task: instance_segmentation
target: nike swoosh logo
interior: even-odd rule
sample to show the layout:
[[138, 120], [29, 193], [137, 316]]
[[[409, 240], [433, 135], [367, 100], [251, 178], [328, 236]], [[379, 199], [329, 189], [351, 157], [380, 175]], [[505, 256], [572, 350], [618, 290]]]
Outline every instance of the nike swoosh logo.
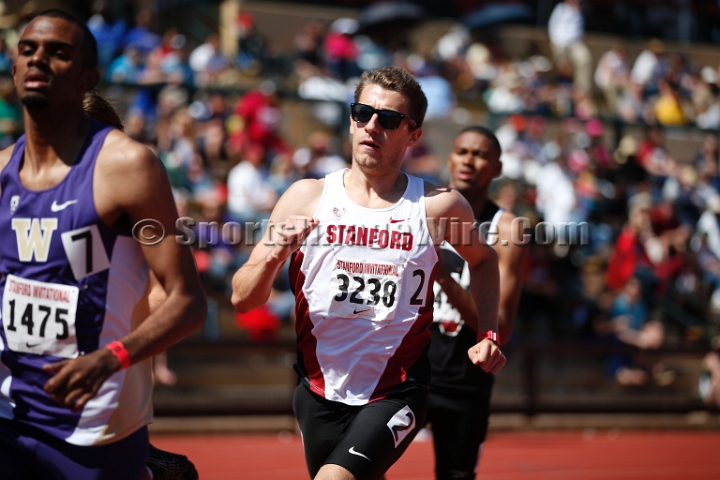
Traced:
[[404, 221], [407, 219], [396, 219], [390, 218], [389, 222], [392, 224], [393, 223], [399, 223]]
[[369, 308], [360, 310], [355, 309], [353, 313], [353, 314], [357, 314], [368, 311], [373, 310]]
[[365, 455], [361, 453], [354, 450], [354, 446], [349, 449], [349, 453], [363, 458], [371, 462], [373, 461]]
[[67, 201], [66, 202], [59, 204], [54, 200], [51, 206], [51, 211], [53, 212], [57, 212], [63, 210], [69, 206], [73, 204], [77, 203], [77, 199], [73, 200]]
[[33, 348], [38, 346], [42, 343], [32, 344], [32, 345], [28, 342], [26, 342], [26, 347], [31, 348]]

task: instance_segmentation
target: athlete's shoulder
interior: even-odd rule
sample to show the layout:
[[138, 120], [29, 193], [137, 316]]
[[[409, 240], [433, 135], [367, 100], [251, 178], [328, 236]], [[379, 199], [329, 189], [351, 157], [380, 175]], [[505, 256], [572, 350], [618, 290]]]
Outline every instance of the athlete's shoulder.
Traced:
[[429, 216], [437, 217], [458, 216], [460, 211], [471, 214], [472, 212], [467, 201], [458, 190], [448, 187], [438, 187], [426, 182], [425, 187], [426, 209]]
[[12, 145], [0, 151], [0, 172], [3, 172], [2, 171], [9, 162], [10, 160], [15, 147], [15, 144]]
[[508, 210], [503, 210], [501, 215], [497, 223], [497, 228], [498, 240], [493, 246], [498, 253], [502, 256], [508, 251], [513, 257], [519, 255], [525, 248], [527, 235], [526, 228], [529, 228], [529, 220], [525, 218], [516, 216], [514, 213]]
[[154, 208], [165, 203], [164, 195], [169, 194], [169, 181], [165, 168], [152, 150], [117, 129], [113, 129], [107, 134], [102, 148], [97, 158], [94, 175], [94, 189], [97, 194], [95, 198], [98, 211], [114, 211], [119, 208], [120, 212], [132, 208]]
[[511, 211], [503, 209], [500, 217], [498, 221], [498, 228], [501, 233], [506, 232], [510, 232], [514, 229], [518, 229], [521, 233], [525, 226], [523, 222], [515, 221], [519, 218]]
[[114, 173], [119, 171], [130, 172], [138, 170], [144, 170], [156, 166], [159, 161], [154, 152], [148, 147], [134, 140], [123, 132], [117, 129], [113, 129], [108, 133], [98, 158], [98, 166], [109, 173]]
[[273, 216], [276, 220], [279, 218], [283, 220], [291, 215], [301, 215], [309, 217], [313, 216], [322, 196], [325, 183], [324, 179], [305, 179], [294, 182], [281, 197], [274, 209]]
[[503, 210], [501, 216], [499, 220], [499, 223], [510, 222], [516, 218], [519, 218], [510, 210], [506, 209], [502, 207], [498, 207], [499, 210]]
[[290, 186], [283, 196], [293, 199], [301, 200], [303, 199], [312, 200], [321, 196], [325, 185], [325, 179], [303, 179], [295, 182]]

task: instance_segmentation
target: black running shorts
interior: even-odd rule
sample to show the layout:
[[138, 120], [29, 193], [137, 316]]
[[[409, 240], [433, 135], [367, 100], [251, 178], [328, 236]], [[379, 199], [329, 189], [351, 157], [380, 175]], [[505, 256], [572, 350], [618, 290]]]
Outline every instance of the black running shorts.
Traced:
[[427, 421], [432, 427], [435, 457], [436, 480], [470, 480], [475, 478], [488, 428], [490, 412], [490, 400], [494, 377], [486, 373], [480, 385], [482, 394], [472, 397], [463, 396], [461, 392], [453, 394], [446, 392], [442, 394], [432, 391], [429, 396], [429, 405]]
[[381, 479], [383, 475], [400, 457], [425, 422], [428, 391], [423, 387], [413, 386], [380, 400], [361, 406], [351, 406], [339, 402], [329, 401], [311, 392], [301, 381], [296, 388], [293, 401], [295, 414], [302, 432], [305, 455], [310, 477], [314, 478], [324, 464], [334, 464], [344, 467], [359, 480], [372, 480]]

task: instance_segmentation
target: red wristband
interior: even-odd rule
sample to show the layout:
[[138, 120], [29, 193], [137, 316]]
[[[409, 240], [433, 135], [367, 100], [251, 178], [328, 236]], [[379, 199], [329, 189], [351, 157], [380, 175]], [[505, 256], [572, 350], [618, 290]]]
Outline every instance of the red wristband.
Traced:
[[497, 344], [499, 345], [499, 341], [498, 334], [492, 330], [488, 330], [483, 332], [479, 332], [477, 338], [477, 342], [479, 342], [487, 338], [492, 340]]
[[127, 369], [131, 364], [131, 360], [128, 351], [122, 343], [118, 341], [113, 341], [105, 346], [113, 353], [113, 355], [117, 358], [121, 365], [121, 369]]

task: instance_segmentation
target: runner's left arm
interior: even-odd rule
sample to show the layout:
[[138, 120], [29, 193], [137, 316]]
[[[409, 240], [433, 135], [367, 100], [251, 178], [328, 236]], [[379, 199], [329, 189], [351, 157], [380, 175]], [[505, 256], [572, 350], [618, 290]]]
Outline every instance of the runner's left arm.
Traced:
[[[461, 235], [457, 239], [451, 228], [446, 228], [449, 222], [437, 221], [430, 221], [431, 234], [436, 242], [442, 238], [452, 245], [468, 264], [470, 275], [470, 292], [476, 306], [478, 332], [497, 331], [499, 296], [499, 276], [497, 255], [482, 236], [474, 231], [468, 236]], [[463, 226], [470, 226], [475, 224], [471, 206], [460, 193], [452, 189], [439, 189], [429, 195], [426, 201], [428, 218], [459, 220]], [[504, 366], [506, 360], [499, 348], [498, 343], [491, 339], [482, 337], [468, 352], [471, 361], [487, 372], [495, 374]]]
[[[118, 339], [126, 349], [133, 364], [165, 350], [198, 328], [204, 322], [207, 309], [204, 291], [201, 285], [190, 247], [179, 244], [176, 240], [176, 222], [178, 215], [168, 178], [162, 164], [150, 150], [114, 130], [109, 135], [97, 164], [94, 183], [96, 207], [102, 218], [116, 220], [127, 218], [132, 226], [151, 219], [154, 226], [162, 225], [164, 232], [157, 226], [154, 234], [165, 236], [159, 243], [140, 247], [150, 269], [167, 295], [167, 299], [128, 335]], [[105, 380], [121, 368], [120, 360], [108, 349], [101, 346], [96, 351], [74, 358], [43, 366], [44, 370], [55, 375], [45, 384], [45, 391], [61, 404], [75, 411], [81, 410], [90, 399], [94, 397]]]
[[498, 254], [500, 282], [500, 297], [498, 319], [498, 333], [500, 344], [503, 345], [508, 342], [512, 334], [516, 314], [523, 286], [523, 270], [528, 249], [524, 241], [524, 226], [522, 222], [516, 220], [516, 216], [506, 211], [499, 222], [499, 242], [494, 245], [495, 250]]

